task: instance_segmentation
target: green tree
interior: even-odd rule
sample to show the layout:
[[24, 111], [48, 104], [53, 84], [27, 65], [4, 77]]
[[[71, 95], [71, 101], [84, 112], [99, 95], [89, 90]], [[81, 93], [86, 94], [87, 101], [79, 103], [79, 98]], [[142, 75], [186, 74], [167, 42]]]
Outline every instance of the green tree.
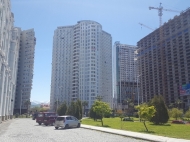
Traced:
[[85, 109], [87, 105], [88, 107], [88, 102], [87, 101], [83, 101], [82, 103], [83, 109], [83, 114], [85, 114]]
[[82, 102], [79, 100], [78, 99], [75, 103], [75, 115], [74, 115], [77, 119], [81, 119], [82, 117]]
[[163, 98], [161, 95], [156, 95], [150, 102], [150, 106], [154, 106], [156, 110], [156, 111], [155, 115], [152, 117], [150, 121], [157, 125], [160, 124], [167, 123], [169, 119], [169, 116], [167, 108]]
[[30, 111], [35, 112], [35, 111], [39, 111], [40, 109], [40, 107], [38, 106], [34, 106], [36, 107], [30, 108]]
[[96, 120], [101, 118], [102, 117], [97, 114], [96, 113], [93, 109], [93, 106], [94, 108], [95, 104], [93, 104], [90, 109], [89, 114], [90, 118], [94, 119], [94, 121], [98, 121]]
[[186, 111], [185, 116], [186, 118], [190, 118], [190, 109]]
[[61, 104], [61, 102], [57, 100], [57, 101], [54, 102], [54, 109], [56, 113], [58, 109], [60, 104]]
[[24, 103], [24, 105], [25, 105], [27, 109], [27, 114], [29, 110], [29, 108], [31, 104], [30, 100], [26, 100]]
[[116, 115], [117, 113], [118, 118], [119, 116], [122, 122], [122, 118], [124, 118], [124, 115], [122, 110], [117, 110]]
[[172, 109], [174, 107], [174, 103], [170, 103], [168, 107], [170, 109]]
[[41, 108], [40, 107], [39, 112], [46, 112], [50, 109], [48, 108]]
[[96, 114], [93, 110], [93, 105], [90, 109], [89, 114], [90, 118], [93, 118], [95, 122], [96, 118]]
[[145, 122], [146, 121], [148, 120], [149, 122], [151, 118], [155, 115], [156, 109], [155, 110], [154, 106], [149, 106], [146, 104], [142, 104], [137, 106], [136, 107], [137, 111], [138, 109], [138, 114], [142, 121], [147, 131], [148, 131], [148, 129]]
[[100, 119], [102, 124], [103, 127], [103, 119], [105, 115], [110, 114], [111, 114], [111, 109], [109, 105], [107, 103], [100, 101], [96, 100], [98, 101], [95, 101], [93, 107], [93, 111], [101, 117]]
[[177, 108], [172, 108], [174, 109], [170, 110], [169, 111], [170, 116], [176, 119], [176, 120], [181, 117], [182, 117], [183, 113], [183, 111]]
[[180, 99], [176, 99], [175, 102], [175, 106], [179, 109], [181, 104], [183, 103]]
[[82, 104], [80, 100], [75, 101], [77, 102], [72, 101], [70, 105], [69, 105], [67, 110], [66, 113], [67, 115], [71, 115], [76, 117], [77, 119], [81, 119], [82, 117]]
[[67, 110], [67, 106], [66, 102], [63, 102], [59, 107], [57, 111], [58, 115], [61, 115], [59, 116], [64, 115], [65, 115]]
[[124, 99], [124, 104], [128, 106], [127, 110], [126, 108], [126, 113], [129, 117], [130, 119], [130, 115], [131, 117], [134, 111], [134, 103], [132, 99], [128, 98], [125, 100]]
[[66, 112], [67, 115], [71, 115], [75, 116], [75, 112], [76, 108], [75, 103], [76, 102], [72, 101], [68, 108]]

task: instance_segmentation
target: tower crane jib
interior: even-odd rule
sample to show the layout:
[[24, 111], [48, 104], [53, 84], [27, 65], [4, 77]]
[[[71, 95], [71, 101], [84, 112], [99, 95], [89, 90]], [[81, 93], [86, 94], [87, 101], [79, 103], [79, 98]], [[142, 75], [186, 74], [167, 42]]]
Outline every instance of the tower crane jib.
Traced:
[[149, 10], [154, 9], [158, 10], [158, 14], [160, 21], [160, 28], [162, 25], [162, 20], [163, 10], [166, 11], [168, 11], [180, 13], [180, 11], [172, 10], [168, 9], [164, 9], [161, 5], [162, 4], [161, 2], [159, 7], [149, 7]]

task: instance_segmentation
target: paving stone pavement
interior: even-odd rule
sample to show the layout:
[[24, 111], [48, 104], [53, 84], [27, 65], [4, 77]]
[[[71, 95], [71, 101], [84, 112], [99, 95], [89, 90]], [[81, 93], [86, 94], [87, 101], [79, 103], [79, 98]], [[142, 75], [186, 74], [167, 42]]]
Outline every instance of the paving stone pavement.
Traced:
[[38, 125], [34, 120], [27, 118], [22, 118], [18, 119], [15, 119], [0, 123], [0, 142], [125, 142], [146, 142], [148, 141], [137, 139], [131, 138], [123, 136], [117, 135], [112, 134], [98, 131], [81, 128], [63, 129], [55, 130], [54, 126], [50, 126]]

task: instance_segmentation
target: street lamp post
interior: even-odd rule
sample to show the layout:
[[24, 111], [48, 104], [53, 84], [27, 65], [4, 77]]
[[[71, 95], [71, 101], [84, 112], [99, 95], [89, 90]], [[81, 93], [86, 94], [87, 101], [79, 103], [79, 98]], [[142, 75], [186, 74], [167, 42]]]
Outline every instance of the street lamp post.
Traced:
[[139, 71], [139, 65], [138, 61], [139, 61], [137, 56], [138, 54], [137, 49], [134, 53], [135, 57], [134, 55], [134, 60], [136, 63], [135, 64], [137, 72], [136, 73], [137, 85], [137, 89], [138, 103], [139, 106], [140, 95], [139, 97], [139, 76], [140, 78], [141, 74], [139, 74], [140, 69]]
[[[135, 62], [136, 69], [138, 73], [136, 73], [137, 77], [136, 75], [137, 81], [137, 88], [138, 102], [138, 106], [139, 104], [139, 98], [140, 100], [139, 93], [139, 77], [142, 75], [138, 72], [140, 71], [139, 68], [139, 61], [138, 63], [139, 60], [137, 56], [138, 55], [138, 51], [137, 49], [134, 53], [134, 60], [136, 63]], [[140, 114], [139, 116], [139, 121], [141, 121]]]
[[139, 98], [140, 100], [139, 93], [139, 84], [138, 86], [139, 82], [139, 77], [142, 75], [138, 75], [137, 78], [137, 89], [138, 101], [138, 106], [139, 104]]

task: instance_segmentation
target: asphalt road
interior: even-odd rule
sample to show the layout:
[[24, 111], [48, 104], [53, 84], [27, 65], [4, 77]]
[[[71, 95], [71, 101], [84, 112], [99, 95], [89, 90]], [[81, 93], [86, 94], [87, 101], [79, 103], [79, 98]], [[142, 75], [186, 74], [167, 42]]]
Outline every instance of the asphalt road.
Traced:
[[36, 123], [35, 120], [24, 118], [20, 118], [22, 119], [15, 119], [4, 122], [0, 124], [0, 142], [145, 142], [147, 141], [135, 139], [117, 135], [86, 129], [82, 128], [62, 129], [55, 130], [54, 126], [49, 126], [41, 125], [41, 126]]

